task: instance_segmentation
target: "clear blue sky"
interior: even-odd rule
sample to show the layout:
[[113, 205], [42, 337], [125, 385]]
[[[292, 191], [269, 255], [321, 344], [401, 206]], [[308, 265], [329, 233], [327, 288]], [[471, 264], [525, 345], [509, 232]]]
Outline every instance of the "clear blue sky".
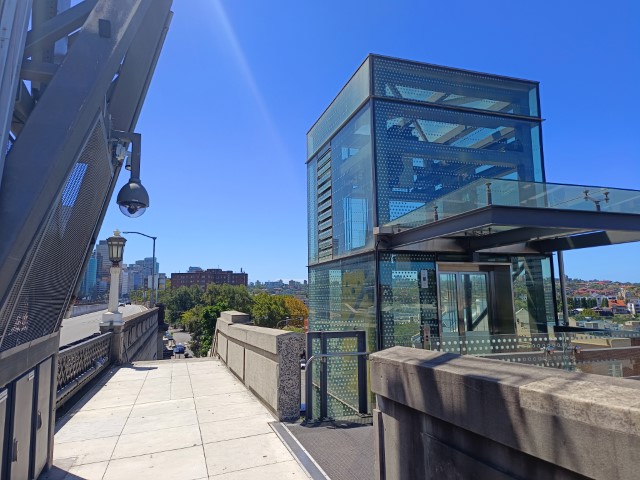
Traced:
[[[640, 131], [637, 120], [640, 103], [640, 4], [637, 0], [520, 2], [511, 0], [493, 1], [342, 1], [175, 0], [173, 8], [175, 15], [136, 130], [143, 134], [142, 179], [151, 196], [151, 207], [139, 219], [128, 219], [120, 213], [113, 199], [99, 238], [106, 238], [114, 229], [137, 230], [158, 237], [157, 255], [162, 273], [184, 272], [190, 265], [248, 271], [250, 280], [307, 279], [305, 134], [369, 52], [437, 64], [540, 81], [545, 162], [547, 181], [639, 189]], [[572, 277], [640, 281], [640, 243], [566, 253], [566, 273]], [[124, 254], [126, 263], [151, 255], [151, 240], [131, 235]], [[122, 173], [120, 185], [129, 175]]]

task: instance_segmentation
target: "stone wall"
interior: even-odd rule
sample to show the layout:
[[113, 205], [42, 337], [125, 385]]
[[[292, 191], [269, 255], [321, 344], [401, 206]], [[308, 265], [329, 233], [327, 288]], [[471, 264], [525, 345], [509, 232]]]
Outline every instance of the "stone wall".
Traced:
[[377, 405], [374, 415], [377, 475], [379, 479], [394, 480], [422, 478], [437, 478], [441, 480], [470, 478], [479, 479], [541, 478], [572, 479], [587, 478], [614, 479], [638, 479], [636, 455], [640, 448], [640, 384], [635, 381], [544, 368], [493, 360], [400, 347], [395, 347], [371, 355], [371, 383]]
[[293, 420], [299, 418], [300, 410], [301, 386], [300, 357], [304, 348], [304, 338], [302, 334], [250, 325], [250, 316], [241, 312], [230, 311], [221, 313], [217, 321], [214, 343], [215, 353], [240, 380], [258, 397], [265, 403], [280, 420]]
[[124, 318], [122, 323], [114, 325], [110, 324], [100, 324], [101, 333], [112, 332], [111, 359], [113, 363], [118, 364], [128, 363], [136, 361], [148, 361], [162, 358], [159, 354], [158, 336], [162, 334], [163, 330], [159, 328], [158, 308], [153, 308]]
[[104, 310], [108, 309], [108, 304], [104, 303], [105, 304], [88, 304], [76, 305], [72, 306], [69, 313], [69, 317], [73, 317]]

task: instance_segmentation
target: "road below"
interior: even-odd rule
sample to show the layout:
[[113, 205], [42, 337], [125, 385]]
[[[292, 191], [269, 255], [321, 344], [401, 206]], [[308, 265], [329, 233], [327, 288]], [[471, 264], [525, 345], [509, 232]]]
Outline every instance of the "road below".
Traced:
[[[60, 337], [60, 347], [73, 342], [90, 336], [95, 333], [99, 332], [99, 325], [106, 310], [96, 312], [65, 319], [63, 319]], [[138, 305], [128, 305], [119, 307], [119, 311], [126, 317], [140, 312], [146, 309], [142, 306]]]
[[190, 333], [175, 329], [170, 329], [173, 336], [174, 340], [176, 344], [181, 343], [185, 346], [187, 354], [193, 358], [194, 355], [189, 346], [189, 342], [191, 341], [191, 337]]

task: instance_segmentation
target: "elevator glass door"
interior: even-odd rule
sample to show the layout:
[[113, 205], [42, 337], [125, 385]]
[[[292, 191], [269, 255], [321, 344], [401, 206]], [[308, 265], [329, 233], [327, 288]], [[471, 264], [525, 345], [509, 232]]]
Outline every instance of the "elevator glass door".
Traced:
[[488, 276], [487, 272], [445, 272], [439, 274], [439, 304], [443, 338], [455, 336], [466, 337], [489, 336], [490, 307]]

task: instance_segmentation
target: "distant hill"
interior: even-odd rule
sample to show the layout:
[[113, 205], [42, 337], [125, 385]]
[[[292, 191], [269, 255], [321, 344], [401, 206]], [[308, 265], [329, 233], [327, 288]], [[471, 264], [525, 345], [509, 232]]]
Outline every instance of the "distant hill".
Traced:
[[[640, 283], [623, 282], [607, 280], [585, 280], [568, 278], [566, 282], [567, 295], [577, 297], [602, 296], [622, 298], [640, 298]], [[556, 279], [556, 285], [558, 285], [559, 279]]]

